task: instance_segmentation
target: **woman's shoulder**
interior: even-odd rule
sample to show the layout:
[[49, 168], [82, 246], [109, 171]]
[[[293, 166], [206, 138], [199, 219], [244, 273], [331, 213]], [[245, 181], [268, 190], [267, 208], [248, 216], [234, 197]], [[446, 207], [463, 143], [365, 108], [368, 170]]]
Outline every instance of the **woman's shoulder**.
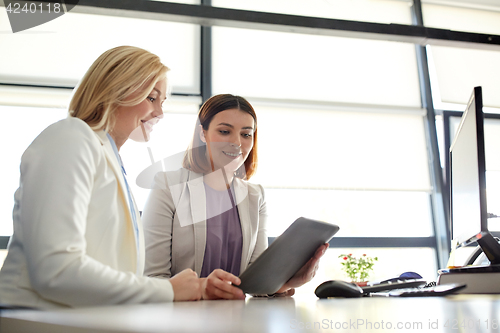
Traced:
[[73, 163], [96, 161], [100, 153], [100, 143], [98, 138], [90, 127], [86, 123], [79, 119], [73, 118], [66, 118], [50, 125], [41, 132], [26, 149], [22, 156], [22, 163], [28, 162], [33, 163], [36, 161], [46, 161], [43, 163], [51, 163], [64, 160], [66, 164]]
[[197, 176], [204, 176], [195, 173], [187, 169], [183, 168], [180, 168], [176, 170], [162, 171], [156, 172], [154, 179], [154, 183], [157, 185], [168, 185], [170, 186], [182, 183], [186, 183], [189, 181], [199, 177]]
[[34, 146], [38, 143], [44, 145], [44, 146], [49, 145], [55, 148], [56, 147], [70, 146], [75, 147], [86, 142], [97, 140], [93, 130], [83, 121], [80, 119], [72, 117], [68, 117], [58, 121], [50, 125], [41, 132], [33, 142]]
[[74, 117], [68, 116], [68, 117], [60, 120], [48, 126], [43, 132], [72, 132], [76, 130], [78, 134], [79, 133], [92, 134], [93, 130], [83, 120]]
[[188, 178], [189, 176], [190, 171], [186, 169], [182, 168], [180, 168], [176, 170], [160, 171], [155, 174], [155, 179], [160, 178], [169, 177], [167, 178], [179, 179]]
[[255, 193], [259, 194], [263, 196], [264, 194], [264, 189], [262, 185], [254, 183], [252, 183], [246, 180], [239, 178], [236, 177], [234, 178], [238, 186], [243, 186], [247, 188], [250, 193]]

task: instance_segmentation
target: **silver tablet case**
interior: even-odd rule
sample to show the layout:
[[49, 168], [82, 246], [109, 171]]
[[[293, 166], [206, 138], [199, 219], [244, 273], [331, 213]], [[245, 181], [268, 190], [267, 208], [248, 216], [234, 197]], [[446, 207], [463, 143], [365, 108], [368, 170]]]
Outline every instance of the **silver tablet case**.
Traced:
[[272, 294], [279, 290], [313, 255], [319, 246], [327, 242], [336, 234], [339, 229], [337, 225], [300, 217], [290, 225], [284, 233], [274, 240], [272, 244], [240, 275], [241, 283], [239, 286], [245, 293], [254, 294]]

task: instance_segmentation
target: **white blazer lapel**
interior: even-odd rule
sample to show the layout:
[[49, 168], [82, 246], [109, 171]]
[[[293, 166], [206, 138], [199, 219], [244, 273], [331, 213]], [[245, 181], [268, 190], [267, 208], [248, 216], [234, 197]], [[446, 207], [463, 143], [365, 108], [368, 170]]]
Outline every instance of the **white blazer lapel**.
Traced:
[[187, 184], [189, 191], [190, 210], [192, 219], [192, 225], [194, 233], [195, 243], [195, 272], [200, 276], [204, 258], [206, 243], [206, 194], [203, 179], [203, 177], [190, 171], [189, 174]]
[[235, 177], [233, 182], [234, 186], [235, 195], [238, 208], [238, 214], [239, 214], [243, 240], [242, 247], [241, 263], [240, 268], [240, 272], [243, 272], [247, 267], [251, 257], [250, 248], [252, 234], [251, 229], [251, 222], [249, 206], [248, 190], [248, 186], [246, 182], [240, 179]]
[[[137, 246], [133, 223], [132, 217], [129, 208], [127, 189], [122, 171], [110, 142], [106, 135], [105, 131], [94, 132], [100, 141], [106, 157], [107, 161], [114, 173], [118, 184], [118, 196], [124, 208], [124, 214], [126, 218], [127, 236], [129, 243], [135, 246], [130, 246], [130, 250], [128, 254], [131, 259], [131, 263], [135, 263], [134, 266], [136, 266], [135, 271], [139, 272], [137, 253]], [[140, 218], [134, 202], [134, 207], [131, 209], [135, 209], [137, 219], [139, 224]], [[139, 266], [143, 266], [142, 260]], [[139, 239], [141, 239], [141, 235], [139, 235]]]
[[[134, 207], [133, 208], [135, 211], [137, 226], [138, 226], [137, 230], [138, 234], [136, 239], [134, 236], [134, 240], [136, 243], [136, 249], [137, 247], [137, 239], [138, 237], [139, 243], [138, 251], [135, 252], [138, 254], [136, 272], [138, 276], [144, 275], [145, 261], [145, 243], [143, 227], [141, 217], [132, 192], [131, 195]], [[133, 228], [133, 222], [131, 217], [130, 221]]]

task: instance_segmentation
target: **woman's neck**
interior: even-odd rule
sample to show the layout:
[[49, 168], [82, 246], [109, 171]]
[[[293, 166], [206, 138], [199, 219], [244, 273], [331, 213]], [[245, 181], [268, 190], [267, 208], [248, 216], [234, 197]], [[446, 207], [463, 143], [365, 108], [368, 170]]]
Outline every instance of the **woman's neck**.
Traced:
[[122, 136], [118, 135], [113, 131], [110, 131], [109, 133], [115, 143], [116, 147], [117, 145], [117, 150], [119, 151], [122, 145], [126, 142], [127, 138], [127, 137]]
[[232, 173], [229, 173], [222, 168], [208, 174], [204, 174], [204, 182], [213, 189], [221, 191], [229, 189], [234, 177]]

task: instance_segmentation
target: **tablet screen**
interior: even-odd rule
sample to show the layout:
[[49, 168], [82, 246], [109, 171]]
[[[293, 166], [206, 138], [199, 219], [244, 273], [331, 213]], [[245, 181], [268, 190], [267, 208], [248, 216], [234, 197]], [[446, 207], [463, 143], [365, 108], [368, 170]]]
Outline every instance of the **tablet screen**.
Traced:
[[310, 219], [300, 217], [289, 226], [287, 230], [281, 235], [240, 275], [241, 283], [238, 287], [242, 289], [245, 293], [254, 294], [272, 294], [279, 290], [314, 254], [320, 245], [326, 243], [336, 234], [339, 229], [337, 225]]

